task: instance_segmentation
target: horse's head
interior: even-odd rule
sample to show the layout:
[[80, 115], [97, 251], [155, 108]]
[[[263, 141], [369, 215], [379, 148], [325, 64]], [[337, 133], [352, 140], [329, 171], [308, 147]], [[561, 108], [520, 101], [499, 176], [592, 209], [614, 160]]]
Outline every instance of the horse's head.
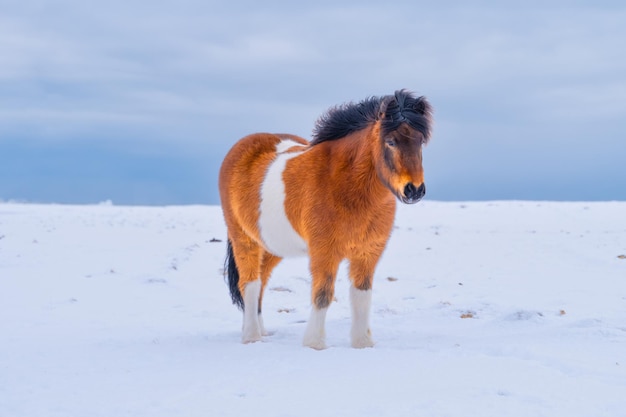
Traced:
[[424, 172], [422, 164], [422, 147], [429, 140], [432, 121], [430, 105], [424, 97], [416, 98], [404, 90], [396, 92], [394, 96], [387, 96], [381, 100], [378, 119], [377, 155], [376, 162], [378, 174], [382, 182], [404, 203], [410, 204], [417, 203], [425, 194]]

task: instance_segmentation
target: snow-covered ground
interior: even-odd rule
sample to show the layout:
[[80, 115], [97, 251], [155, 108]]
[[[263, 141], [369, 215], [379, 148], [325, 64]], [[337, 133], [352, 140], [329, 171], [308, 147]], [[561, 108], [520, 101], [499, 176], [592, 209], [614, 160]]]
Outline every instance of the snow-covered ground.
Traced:
[[316, 351], [300, 346], [310, 305], [307, 259], [286, 260], [277, 268], [264, 301], [264, 323], [274, 334], [253, 345], [240, 344], [241, 313], [232, 305], [222, 275], [226, 232], [219, 206], [141, 207], [0, 204], [0, 417], [120, 416], [330, 416], [597, 417], [626, 415], [626, 258], [626, 203], [481, 202], [449, 203], [427, 201], [413, 206], [400, 206], [394, 232], [377, 271], [373, 292], [372, 331], [377, 344], [373, 349], [356, 350], [349, 347], [348, 284], [344, 266], [340, 270], [335, 301], [327, 315], [328, 350]]

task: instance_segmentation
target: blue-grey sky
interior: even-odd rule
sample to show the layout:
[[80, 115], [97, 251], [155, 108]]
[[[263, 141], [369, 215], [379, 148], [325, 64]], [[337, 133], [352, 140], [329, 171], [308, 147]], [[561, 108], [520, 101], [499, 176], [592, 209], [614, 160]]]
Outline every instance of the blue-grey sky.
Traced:
[[316, 119], [331, 106], [405, 88], [428, 97], [435, 110], [434, 136], [424, 153], [428, 198], [440, 200], [526, 199], [549, 200], [626, 200], [626, 5], [620, 1], [526, 1], [522, 2], [410, 1], [295, 1], [117, 0], [94, 2], [79, 0], [3, 0], [0, 6], [0, 200], [67, 203], [166, 204], [219, 203], [216, 188], [218, 167], [229, 147], [242, 136], [256, 131], [287, 132], [309, 137]]

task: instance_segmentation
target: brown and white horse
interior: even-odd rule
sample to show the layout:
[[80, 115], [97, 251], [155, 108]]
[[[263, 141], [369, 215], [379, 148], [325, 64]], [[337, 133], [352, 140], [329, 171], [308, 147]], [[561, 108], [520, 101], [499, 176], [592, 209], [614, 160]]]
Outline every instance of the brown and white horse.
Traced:
[[220, 171], [219, 185], [222, 207], [228, 231], [228, 250], [226, 268], [233, 303], [243, 309], [243, 343], [259, 341], [265, 333], [261, 313], [263, 293], [271, 273], [283, 257], [309, 256], [312, 279], [312, 310], [304, 338], [304, 345], [317, 349], [325, 348], [325, 319], [327, 310], [333, 299], [336, 275], [339, 264], [345, 259], [349, 261], [350, 295], [352, 316], [351, 345], [358, 348], [373, 346], [369, 318], [374, 271], [392, 230], [397, 199], [410, 204], [418, 202], [425, 194], [422, 148], [431, 135], [431, 107], [424, 97], [416, 97], [403, 89], [390, 96], [370, 98], [358, 103], [348, 103], [331, 109], [317, 121], [312, 142], [294, 135], [259, 133], [247, 136], [234, 145], [225, 158]]

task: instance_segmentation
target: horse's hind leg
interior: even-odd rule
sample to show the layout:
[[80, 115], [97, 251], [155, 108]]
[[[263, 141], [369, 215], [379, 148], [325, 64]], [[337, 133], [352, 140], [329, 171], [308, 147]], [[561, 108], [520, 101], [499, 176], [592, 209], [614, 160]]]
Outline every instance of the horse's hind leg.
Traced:
[[258, 312], [258, 318], [262, 335], [266, 336], [266, 335], [270, 334], [265, 330], [262, 316], [262, 304], [264, 292], [268, 281], [274, 268], [275, 268], [282, 259], [282, 258], [273, 255], [268, 252], [263, 251], [260, 270], [261, 288], [259, 297]]
[[260, 270], [262, 251], [259, 245], [247, 236], [242, 233], [238, 237], [231, 236], [233, 251], [239, 273], [239, 279], [238, 286], [243, 299], [243, 319], [242, 342], [245, 343], [255, 342], [261, 340], [262, 332], [262, 328], [259, 319], [260, 306], [259, 301], [262, 288], [262, 283], [260, 277]]

